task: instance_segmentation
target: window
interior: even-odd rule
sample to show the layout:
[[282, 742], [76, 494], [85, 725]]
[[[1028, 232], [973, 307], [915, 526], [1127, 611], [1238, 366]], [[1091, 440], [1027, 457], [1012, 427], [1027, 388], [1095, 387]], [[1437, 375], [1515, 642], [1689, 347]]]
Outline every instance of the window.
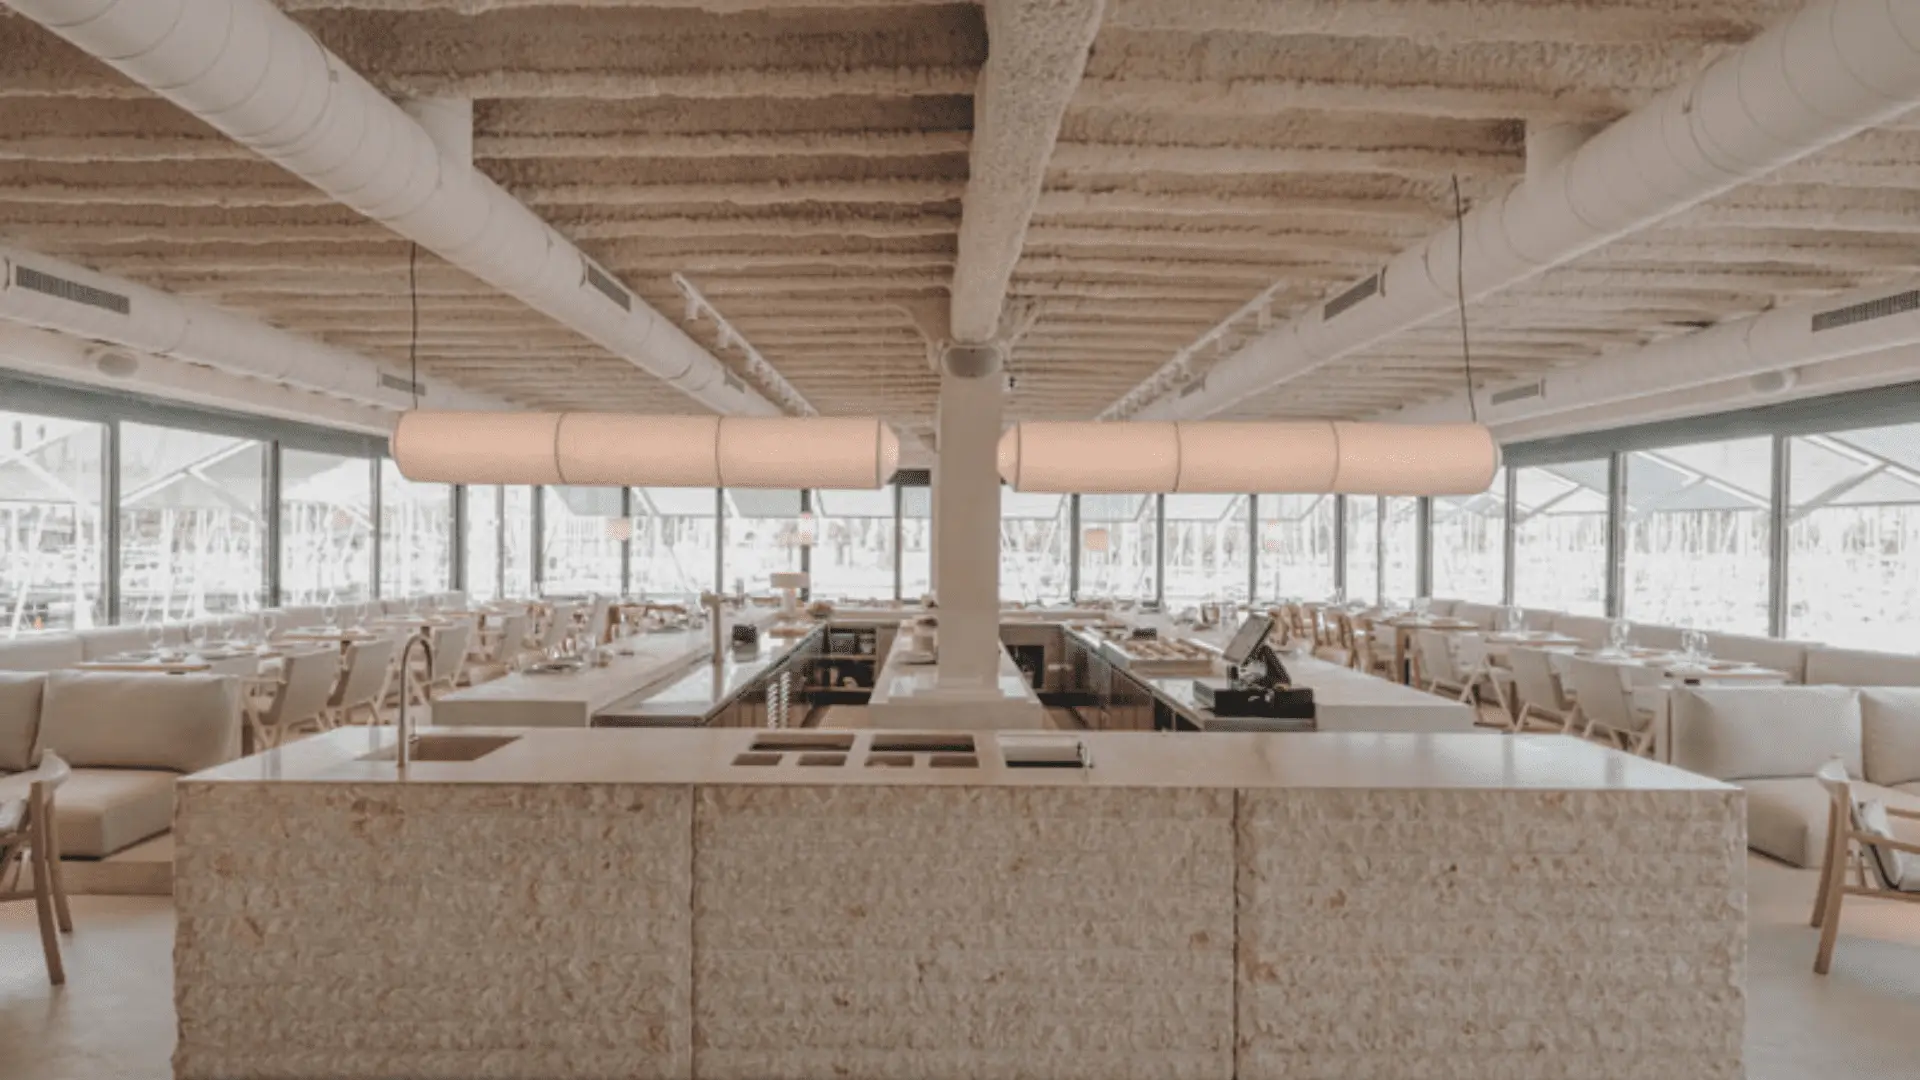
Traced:
[[443, 484], [417, 483], [405, 478], [391, 459], [383, 459], [381, 466], [381, 595], [391, 598], [410, 597], [446, 591], [451, 579], [452, 487]]
[[501, 520], [501, 488], [497, 486], [473, 486], [466, 489], [465, 548], [464, 567], [466, 577], [465, 586], [469, 599], [477, 603], [497, 600], [501, 595]]
[[1381, 602], [1378, 554], [1379, 524], [1379, 497], [1348, 496], [1345, 500], [1346, 512], [1346, 554], [1345, 597], [1350, 600], [1377, 603]]
[[502, 585], [504, 596], [523, 599], [533, 594], [534, 561], [533, 557], [534, 515], [533, 489], [525, 486], [510, 486], [502, 489]]
[[646, 596], [692, 599], [704, 591], [717, 589], [716, 559], [718, 526], [716, 492], [711, 488], [631, 488], [634, 523], [632, 543], [632, 591]]
[[1908, 652], [1920, 651], [1920, 423], [1791, 438], [1788, 445], [1790, 498], [1786, 572], [1788, 636], [1846, 647]]
[[892, 597], [894, 585], [893, 553], [895, 490], [889, 487], [876, 490], [818, 490], [813, 496], [815, 542], [811, 554], [811, 595], [826, 598], [884, 600]]
[[1262, 599], [1323, 599], [1331, 596], [1335, 588], [1335, 529], [1338, 501], [1332, 495], [1261, 494], [1256, 501], [1260, 524], [1260, 591]]
[[623, 537], [629, 526], [624, 517], [621, 488], [560, 485], [543, 487], [543, 592], [549, 595], [616, 594], [622, 590]]
[[1212, 600], [1248, 600], [1249, 546], [1249, 497], [1244, 495], [1168, 494], [1165, 498], [1165, 598], [1169, 606]]
[[1435, 496], [1431, 503], [1432, 594], [1436, 596], [1498, 605], [1504, 597], [1504, 559], [1506, 476], [1504, 469], [1497, 471], [1488, 491], [1475, 496]]
[[1000, 599], [1017, 602], [1034, 602], [1067, 597], [1069, 590], [1069, 500], [1065, 495], [1019, 493], [1004, 489], [1001, 493], [1001, 534]]
[[[1080, 496], [1080, 560], [1079, 595], [1084, 598], [1152, 599], [1156, 594], [1155, 544], [1157, 539], [1157, 505], [1154, 496], [1138, 495], [1092, 494]], [[1043, 496], [1003, 496], [1003, 500], [1011, 497], [1052, 498]], [[1003, 581], [1002, 594], [1009, 595]]]
[[1420, 594], [1419, 571], [1419, 499], [1415, 497], [1387, 497], [1382, 500], [1384, 516], [1381, 559], [1384, 598], [1406, 604]]
[[372, 596], [372, 462], [368, 459], [289, 449], [281, 455], [281, 579], [282, 603], [293, 605], [360, 602]]
[[1772, 479], [1772, 438], [1760, 437], [1631, 452], [1625, 455], [1624, 588], [1621, 613], [1635, 622], [1764, 635], [1768, 632]]
[[104, 622], [105, 537], [101, 519], [105, 484], [104, 425], [0, 411], [0, 531], [0, 638], [38, 631], [84, 628]]
[[258, 609], [263, 603], [266, 563], [265, 481], [267, 446], [257, 441], [127, 422], [120, 427], [120, 623], [155, 622]]
[[903, 600], [914, 601], [932, 593], [931, 536], [931, 487], [902, 485], [899, 489], [900, 499], [900, 595]]
[[724, 524], [726, 539], [724, 579], [730, 590], [737, 584], [746, 591], [764, 593], [771, 590], [770, 574], [801, 569], [801, 495], [799, 491], [730, 489], [725, 491], [726, 513]]
[[1608, 519], [1608, 458], [1516, 469], [1515, 602], [1527, 606], [1587, 615], [1604, 615], [1608, 569], [1606, 560]]

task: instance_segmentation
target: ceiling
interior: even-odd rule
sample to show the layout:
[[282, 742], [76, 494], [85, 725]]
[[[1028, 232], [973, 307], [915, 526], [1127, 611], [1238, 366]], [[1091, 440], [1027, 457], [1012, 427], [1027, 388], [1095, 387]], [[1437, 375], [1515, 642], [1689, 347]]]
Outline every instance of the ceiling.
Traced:
[[[954, 271], [986, 23], [979, 6], [916, 0], [283, 0], [319, 40], [390, 95], [473, 98], [475, 164], [737, 370], [743, 353], [722, 348], [711, 320], [691, 321], [670, 275], [682, 274], [822, 414], [882, 414], [910, 432], [930, 425], [938, 384], [909, 308], [945, 305]], [[1066, 114], [1013, 276], [1010, 419], [1092, 418], [1221, 321], [1270, 288], [1274, 322], [1312, 306], [1451, 221], [1455, 176], [1467, 208], [1521, 179], [1527, 125], [1608, 122], [1798, 7], [1790, 0], [1111, 0]], [[683, 411], [690, 402], [634, 366], [423, 251], [410, 275], [410, 245], [20, 17], [0, 17], [0, 235], [21, 245], [226, 307], [391, 362], [406, 363], [416, 297], [423, 372], [533, 407]], [[1920, 124], [1872, 131], [1472, 307], [1475, 376], [1527, 376], [1792, 299], [1873, 282], [1920, 266]], [[1437, 320], [1243, 402], [1233, 417], [1360, 416], [1457, 393], [1463, 384], [1457, 321]]]

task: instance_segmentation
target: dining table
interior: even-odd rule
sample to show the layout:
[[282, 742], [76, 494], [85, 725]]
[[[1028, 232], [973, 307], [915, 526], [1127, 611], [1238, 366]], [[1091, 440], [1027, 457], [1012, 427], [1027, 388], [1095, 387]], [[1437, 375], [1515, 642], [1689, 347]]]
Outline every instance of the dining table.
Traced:
[[1444, 616], [1401, 615], [1383, 619], [1375, 619], [1372, 625], [1390, 627], [1394, 630], [1393, 671], [1395, 680], [1405, 685], [1413, 685], [1412, 643], [1414, 634], [1425, 629], [1451, 633], [1479, 632], [1482, 628], [1474, 621]]
[[1747, 662], [1703, 657], [1691, 657], [1677, 651], [1647, 648], [1633, 648], [1622, 650], [1550, 652], [1550, 660], [1562, 674], [1570, 667], [1572, 656], [1616, 665], [1630, 672], [1631, 692], [1635, 707], [1651, 715], [1652, 740], [1647, 752], [1656, 760], [1670, 763], [1672, 752], [1671, 696], [1676, 690], [1717, 686], [1756, 686], [1781, 685], [1791, 681], [1788, 673]]

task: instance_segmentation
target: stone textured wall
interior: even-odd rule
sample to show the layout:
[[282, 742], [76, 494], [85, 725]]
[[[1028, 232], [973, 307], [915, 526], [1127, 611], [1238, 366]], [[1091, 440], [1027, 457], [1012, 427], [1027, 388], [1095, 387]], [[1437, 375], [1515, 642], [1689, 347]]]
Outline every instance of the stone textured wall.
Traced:
[[940, 1077], [1161, 1078], [1231, 1075], [1233, 898], [1232, 791], [1185, 790], [812, 788], [702, 788], [696, 810], [696, 1075], [703, 1078]]
[[182, 784], [177, 825], [179, 1078], [570, 1078], [1233, 1077], [1514, 1080], [1739, 1077], [1744, 1006], [1744, 819], [1739, 792], [1620, 793], [717, 786]]
[[350, 1077], [466, 1080], [583, 1077], [685, 1077], [690, 1073], [690, 788], [621, 786], [307, 785], [182, 784], [177, 816], [176, 1075], [184, 1080]]
[[1242, 793], [1237, 838], [1240, 870], [1238, 1077], [1511, 1080], [1740, 1077], [1744, 1017], [1745, 819], [1738, 792], [1642, 793], [1323, 791], [1274, 790]]

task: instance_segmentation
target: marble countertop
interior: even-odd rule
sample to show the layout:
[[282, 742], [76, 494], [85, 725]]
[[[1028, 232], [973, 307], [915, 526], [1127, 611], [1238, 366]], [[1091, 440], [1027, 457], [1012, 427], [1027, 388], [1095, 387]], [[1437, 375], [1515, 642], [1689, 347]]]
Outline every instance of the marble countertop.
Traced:
[[[492, 729], [429, 730], [428, 735], [512, 735], [513, 742], [470, 762], [414, 762], [403, 777], [394, 761], [377, 756], [394, 742], [392, 728], [338, 729], [185, 777], [181, 784], [252, 782], [331, 783], [837, 785], [1153, 788], [1505, 789], [1588, 791], [1667, 791], [1730, 790], [1718, 781], [1565, 736], [1317, 732], [1292, 734], [1219, 733], [1202, 738], [1168, 733], [1080, 732], [1095, 765], [1090, 769], [1013, 769], [1001, 762], [993, 732], [969, 732], [979, 749], [972, 767], [931, 767], [927, 754], [917, 754], [911, 767], [880, 768], [865, 764], [872, 740], [914, 733], [681, 729]], [[817, 739], [836, 736], [852, 741], [842, 763], [803, 765], [800, 751], [781, 753], [776, 765], [735, 764], [758, 738], [794, 736]]]

